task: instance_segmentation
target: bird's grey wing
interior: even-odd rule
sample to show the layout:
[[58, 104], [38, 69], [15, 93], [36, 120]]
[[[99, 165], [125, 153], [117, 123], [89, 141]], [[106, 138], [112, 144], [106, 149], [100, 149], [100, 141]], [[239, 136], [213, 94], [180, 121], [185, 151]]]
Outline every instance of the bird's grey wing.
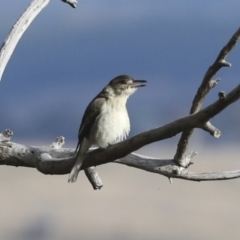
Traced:
[[100, 114], [101, 110], [101, 108], [105, 100], [105, 98], [97, 96], [88, 106], [86, 109], [84, 114], [82, 120], [79, 130], [78, 137], [78, 144], [76, 149], [76, 153], [77, 152], [80, 146], [83, 139], [88, 136], [93, 125], [96, 119]]

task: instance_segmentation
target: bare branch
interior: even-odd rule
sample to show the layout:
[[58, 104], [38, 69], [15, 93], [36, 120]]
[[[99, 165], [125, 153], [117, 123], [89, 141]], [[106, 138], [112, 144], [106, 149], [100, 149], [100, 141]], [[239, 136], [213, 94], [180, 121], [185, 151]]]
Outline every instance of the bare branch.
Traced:
[[[180, 119], [161, 127], [144, 132], [112, 146], [107, 149], [100, 149], [94, 150], [86, 154], [85, 159], [83, 164], [83, 168], [87, 168], [107, 163], [119, 159], [128, 159], [130, 155], [129, 154], [148, 144], [165, 139], [169, 138], [187, 129], [200, 128], [206, 123], [205, 125], [209, 125], [209, 120], [213, 117], [218, 114], [228, 106], [240, 98], [240, 84], [235, 89], [230, 92], [224, 99], [220, 99], [204, 109], [195, 114], [190, 115]], [[17, 166], [34, 167], [44, 174], [65, 174], [69, 173], [74, 163], [75, 151], [72, 149], [58, 149], [50, 147], [34, 147], [24, 146], [19, 144], [2, 142], [0, 145], [0, 165], [8, 165]], [[191, 164], [191, 159], [195, 153], [192, 153], [182, 158], [181, 167], [180, 167], [172, 160], [161, 160], [152, 162], [151, 158], [147, 158], [149, 162], [139, 160], [138, 165], [134, 166], [140, 168], [143, 164], [145, 170], [159, 173], [169, 177], [174, 177], [183, 178], [182, 175], [186, 175], [185, 168]], [[153, 168], [157, 164], [164, 164], [164, 169], [160, 168]], [[166, 166], [171, 169], [170, 170], [166, 172]], [[129, 159], [128, 164], [125, 162], [123, 163], [129, 165]], [[171, 175], [169, 172], [171, 170]]]
[[213, 117], [218, 114], [228, 106], [240, 98], [240, 84], [235, 89], [228, 94], [224, 100], [218, 100], [214, 103], [199, 112], [185, 117], [174, 121], [175, 122], [170, 123], [158, 128], [143, 132], [133, 137], [112, 146], [108, 149], [104, 151], [96, 150], [91, 153], [91, 157], [88, 153], [87, 155], [83, 167], [87, 167], [95, 165], [99, 165], [105, 163], [121, 158], [134, 151], [135, 151], [148, 144], [170, 138], [187, 129], [200, 128]]
[[103, 186], [103, 185], [102, 181], [97, 172], [95, 167], [90, 167], [86, 169], [84, 169], [86, 175], [88, 179], [92, 185], [95, 191], [96, 190], [100, 190]]
[[224, 99], [226, 97], [226, 93], [224, 91], [220, 91], [222, 92], [219, 92], [218, 97], [219, 95], [219, 99]]
[[[0, 165], [6, 165], [17, 166], [30, 167], [37, 168], [42, 173], [40, 162], [51, 162], [51, 164], [46, 166], [51, 168], [43, 170], [49, 174], [55, 174], [50, 171], [55, 168], [54, 164], [57, 162], [63, 170], [67, 165], [67, 168], [70, 172], [69, 163], [73, 165], [75, 158], [75, 149], [61, 149], [65, 142], [65, 138], [61, 136], [56, 139], [49, 147], [34, 147], [26, 146], [9, 142], [10, 138], [13, 134], [12, 130], [7, 129], [2, 133], [0, 135]], [[102, 181], [96, 170], [94, 166], [84, 169], [85, 173], [89, 180], [95, 190], [100, 189], [103, 185]], [[61, 162], [61, 158], [65, 158], [63, 162]]]
[[[223, 67], [230, 67], [231, 65], [230, 63], [226, 62], [226, 58], [228, 54], [234, 47], [239, 39], [240, 35], [240, 27], [234, 34], [227, 44], [226, 45], [220, 52], [216, 60], [215, 61], [212, 66], [210, 66], [203, 79], [202, 83], [197, 92], [193, 101], [190, 113], [191, 114], [198, 112], [202, 107], [202, 105], [207, 94], [216, 84], [216, 80], [212, 80], [212, 79], [217, 72]], [[187, 147], [191, 136], [193, 132], [193, 129], [190, 129], [183, 132], [180, 139], [178, 143], [178, 147], [175, 155], [174, 158], [177, 163], [180, 164], [181, 160], [186, 152], [187, 151]]]
[[204, 130], [208, 132], [213, 136], [216, 138], [219, 138], [221, 135], [221, 131], [219, 130], [215, 127], [209, 122], [208, 122], [204, 124], [202, 128]]
[[61, 0], [64, 2], [70, 5], [71, 7], [76, 8], [76, 5], [78, 1], [76, 0]]
[[[228, 94], [221, 92], [217, 101], [206, 108], [201, 110], [204, 99], [208, 92], [218, 83], [219, 79], [215, 80], [212, 79], [219, 69], [226, 66], [232, 66], [225, 60], [228, 54], [236, 44], [240, 36], [240, 28], [222, 50], [212, 66], [208, 69], [193, 101], [189, 116], [177, 120], [164, 126], [141, 133], [120, 143], [116, 144], [105, 150], [100, 149], [94, 150], [86, 154], [83, 167], [86, 174], [92, 184], [94, 189], [100, 189], [103, 185], [101, 180], [98, 175], [94, 166], [114, 161], [117, 163], [123, 164], [163, 175], [170, 179], [175, 178], [179, 178], [187, 180], [200, 181], [230, 179], [240, 177], [240, 170], [218, 173], [204, 173], [200, 174], [189, 172], [186, 168], [192, 163], [191, 159], [195, 156], [196, 152], [186, 153], [188, 143], [194, 128], [200, 128], [209, 132], [216, 137], [220, 137], [220, 131], [213, 126], [209, 121], [213, 117], [240, 98], [240, 85]], [[32, 167], [45, 174], [68, 174], [73, 166], [75, 159], [75, 150], [71, 149], [63, 149], [64, 137], [60, 137], [49, 147], [31, 147], [9, 142], [13, 131], [7, 130], [0, 135], [0, 165], [6, 165]], [[2, 46], [0, 52], [0, 80], [1, 80], [4, 70], [18, 42], [22, 35], [34, 19], [42, 10], [48, 4], [50, 0], [33, 0], [31, 4], [15, 24]], [[175, 136], [183, 131], [183, 133], [179, 142], [177, 151], [174, 159], [162, 160], [139, 155], [131, 153], [148, 144]], [[75, 8], [78, 0], [61, 0]]]
[[[9, 60], [14, 50], [20, 39], [29, 26], [38, 14], [49, 4], [50, 0], [33, 0], [31, 3], [12, 28], [9, 34], [2, 45], [0, 51], [0, 81], [1, 83], [2, 76]], [[77, 0], [62, 0], [62, 1], [67, 3], [74, 8], [76, 8]]]
[[42, 9], [46, 7], [50, 0], [33, 0], [29, 6], [19, 19], [15, 24], [7, 37], [4, 42], [1, 48], [0, 53], [0, 82], [2, 77], [2, 76], [8, 62], [18, 42], [23, 34], [37, 15], [42, 11]]
[[[101, 179], [97, 172], [95, 167], [90, 167], [85, 169], [84, 170], [84, 171], [88, 179], [92, 185], [95, 191], [96, 190], [100, 190], [103, 186], [102, 180]], [[50, 146], [51, 147], [55, 149], [60, 149], [65, 143], [65, 138], [62, 136], [58, 137], [57, 138]], [[42, 154], [41, 157], [45, 156], [45, 158], [51, 159], [51, 156], [48, 154]]]
[[[177, 165], [174, 160], [162, 160], [154, 158], [151, 158], [144, 156], [136, 154], [131, 154], [119, 160], [114, 161], [117, 163], [124, 164], [128, 166], [134, 167], [151, 172], [157, 173], [165, 176], [171, 179], [173, 178], [177, 178], [185, 180], [196, 181], [206, 181], [223, 180], [227, 180], [236, 178], [240, 178], [240, 169], [236, 170], [220, 172], [198, 173], [191, 172], [184, 168]], [[189, 154], [188, 158], [192, 158], [195, 156], [195, 152]]]
[[[73, 149], [55, 149], [43, 147], [33, 147], [25, 146], [14, 143], [9, 143], [8, 145], [5, 143], [0, 145], [0, 164], [3, 165], [22, 166], [36, 168], [41, 167], [42, 172], [46, 174], [67, 174], [69, 173], [74, 162], [73, 154], [75, 150]], [[163, 159], [153, 158], [133, 153], [114, 161], [115, 162], [147, 171], [160, 174], [169, 178], [169, 179], [176, 178], [185, 179], [183, 180], [200, 181], [225, 180], [240, 177], [240, 170], [236, 170], [223, 172], [203, 173], [196, 173], [188, 171], [187, 169], [176, 164], [173, 159]], [[102, 179], [95, 178], [96, 174], [94, 173], [95, 169], [90, 167], [94, 174], [94, 177], [89, 178], [92, 183], [94, 189], [99, 189], [103, 186], [101, 180]], [[191, 163], [191, 159], [197, 154], [193, 152], [186, 156], [186, 162]], [[41, 164], [37, 163], [42, 160]], [[92, 174], [90, 170], [88, 174]], [[92, 182], [93, 178], [95, 182]]]

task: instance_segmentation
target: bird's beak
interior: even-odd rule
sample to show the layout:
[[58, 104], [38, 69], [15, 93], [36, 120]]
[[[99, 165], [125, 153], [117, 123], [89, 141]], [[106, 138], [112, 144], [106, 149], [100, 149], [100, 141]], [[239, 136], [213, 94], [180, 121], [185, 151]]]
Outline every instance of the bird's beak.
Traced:
[[138, 88], [138, 87], [142, 87], [146, 86], [147, 81], [145, 80], [134, 80], [132, 84], [131, 82], [131, 87]]

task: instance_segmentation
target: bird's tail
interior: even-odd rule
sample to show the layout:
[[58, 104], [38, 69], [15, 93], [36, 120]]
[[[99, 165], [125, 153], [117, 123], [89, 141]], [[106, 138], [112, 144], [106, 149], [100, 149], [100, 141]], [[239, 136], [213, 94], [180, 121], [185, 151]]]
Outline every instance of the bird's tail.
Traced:
[[76, 160], [74, 165], [70, 173], [68, 178], [68, 182], [71, 183], [76, 182], [78, 175], [78, 174], [81, 169], [81, 168], [83, 161], [83, 153], [82, 155], [80, 151], [79, 151], [76, 157]]

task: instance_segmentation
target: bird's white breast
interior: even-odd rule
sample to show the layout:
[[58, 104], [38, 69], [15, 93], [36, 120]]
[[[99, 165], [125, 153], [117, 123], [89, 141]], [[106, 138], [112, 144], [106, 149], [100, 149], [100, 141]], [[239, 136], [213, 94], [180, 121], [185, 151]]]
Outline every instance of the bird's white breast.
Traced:
[[92, 139], [95, 144], [102, 148], [106, 148], [110, 145], [114, 144], [123, 140], [126, 138], [130, 130], [130, 123], [126, 106], [126, 98], [120, 97], [122, 98], [114, 98], [114, 102], [112, 99], [107, 100], [102, 106], [101, 113], [96, 120], [90, 134]]

